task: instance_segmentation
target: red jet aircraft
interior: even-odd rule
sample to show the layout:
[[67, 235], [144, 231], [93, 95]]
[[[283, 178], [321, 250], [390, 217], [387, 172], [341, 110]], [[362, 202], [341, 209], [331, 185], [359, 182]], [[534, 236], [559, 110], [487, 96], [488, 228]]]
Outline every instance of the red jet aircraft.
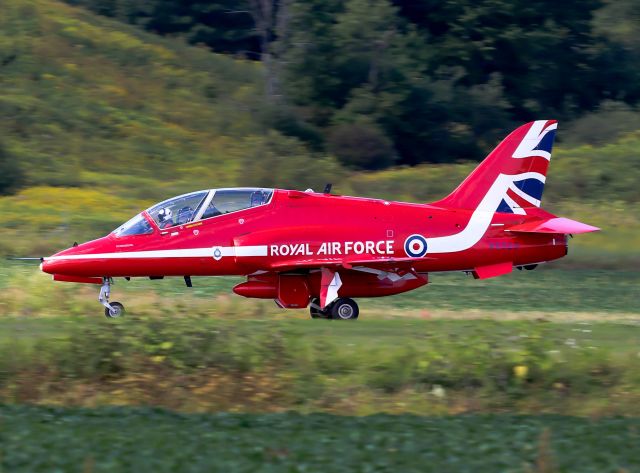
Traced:
[[43, 259], [41, 269], [53, 275], [55, 281], [102, 284], [99, 300], [104, 306], [107, 317], [119, 317], [124, 311], [122, 304], [108, 301], [113, 278], [182, 276], [190, 288], [192, 276], [246, 275], [247, 281], [233, 287], [235, 293], [246, 297], [273, 299], [282, 308], [309, 308], [312, 318], [356, 319], [360, 310], [352, 298], [386, 296], [406, 292], [428, 284], [428, 273], [442, 271], [466, 271], [481, 279], [504, 275], [516, 268], [534, 269], [537, 264], [561, 258], [567, 254], [568, 235], [595, 231], [600, 229], [570, 219], [557, 217], [539, 208], [557, 125], [554, 120], [540, 120], [523, 125], [514, 131], [447, 197], [429, 205], [333, 195], [328, 188], [323, 192], [254, 188], [231, 188], [197, 191], [164, 201], [141, 213], [105, 237], [78, 245]]

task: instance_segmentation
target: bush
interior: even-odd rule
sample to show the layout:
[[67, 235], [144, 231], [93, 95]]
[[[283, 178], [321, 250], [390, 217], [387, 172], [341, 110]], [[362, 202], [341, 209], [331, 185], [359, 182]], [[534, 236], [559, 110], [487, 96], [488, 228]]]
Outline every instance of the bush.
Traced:
[[595, 112], [589, 113], [568, 124], [566, 131], [562, 131], [560, 136], [562, 141], [571, 145], [589, 144], [594, 145], [603, 145], [615, 142], [620, 136], [637, 130], [640, 117], [640, 111], [636, 110], [623, 102], [608, 101], [604, 101]]
[[615, 355], [609, 348], [598, 348], [574, 341], [570, 346], [554, 338], [555, 324], [478, 322], [466, 333], [448, 330], [420, 330], [397, 345], [356, 342], [358, 327], [349, 331], [350, 344], [340, 343], [342, 328], [319, 331], [281, 322], [264, 324], [210, 319], [133, 317], [106, 325], [87, 318], [66, 319], [64, 333], [52, 336], [42, 330], [52, 322], [20, 319], [10, 322], [37, 335], [0, 340], [0, 402], [32, 402], [95, 405], [107, 401], [128, 404], [150, 403], [178, 409], [225, 410], [248, 410], [317, 409], [343, 413], [361, 409], [377, 409], [396, 398], [403, 398], [401, 409], [423, 409], [435, 413], [440, 403], [473, 402], [476, 407], [520, 409], [544, 402], [548, 411], [561, 412], [575, 401], [580, 409], [584, 399], [606, 399], [625, 391], [629, 403], [637, 401], [639, 393], [631, 357]]
[[391, 141], [380, 129], [373, 125], [357, 124], [342, 124], [335, 127], [329, 134], [327, 142], [329, 150], [344, 164], [350, 167], [372, 170], [389, 167], [396, 159], [396, 154]]
[[24, 184], [25, 177], [23, 172], [16, 159], [9, 154], [0, 142], [0, 195], [6, 195], [14, 192]]

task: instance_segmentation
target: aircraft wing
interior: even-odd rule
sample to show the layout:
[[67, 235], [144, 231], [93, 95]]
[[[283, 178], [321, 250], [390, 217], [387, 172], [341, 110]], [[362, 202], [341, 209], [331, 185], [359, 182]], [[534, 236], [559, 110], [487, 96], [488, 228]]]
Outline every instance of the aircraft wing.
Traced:
[[279, 262], [270, 265], [270, 269], [279, 272], [290, 271], [298, 269], [328, 268], [335, 269], [351, 269], [370, 268], [374, 270], [387, 271], [397, 270], [412, 271], [413, 264], [415, 264], [415, 258], [380, 257], [381, 258], [337, 258], [315, 259], [306, 261], [302, 260], [291, 262]]
[[599, 231], [600, 228], [589, 225], [566, 218], [558, 217], [552, 218], [540, 219], [527, 222], [507, 228], [504, 231], [526, 233], [551, 233], [574, 234], [578, 234]]
[[413, 267], [416, 259], [410, 258], [377, 257], [379, 258], [341, 258], [277, 263], [271, 265], [271, 269], [276, 272], [283, 272], [292, 271], [304, 268], [321, 272], [320, 289], [320, 307], [324, 308], [338, 297], [338, 292], [343, 283], [340, 273], [341, 269], [357, 271], [376, 275], [379, 280], [389, 280], [391, 285], [413, 284], [416, 288], [427, 283], [427, 275], [417, 273]]

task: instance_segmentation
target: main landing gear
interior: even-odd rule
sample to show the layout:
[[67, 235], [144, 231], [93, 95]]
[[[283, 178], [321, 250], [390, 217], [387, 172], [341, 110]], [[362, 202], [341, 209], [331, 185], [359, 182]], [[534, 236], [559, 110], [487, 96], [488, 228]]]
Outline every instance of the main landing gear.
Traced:
[[105, 308], [105, 316], [108, 318], [118, 318], [124, 315], [125, 311], [123, 304], [116, 302], [109, 302], [110, 291], [110, 287], [112, 283], [112, 279], [104, 277], [103, 280], [103, 284], [101, 288], [98, 300]]
[[319, 318], [341, 320], [354, 320], [358, 318], [359, 310], [357, 303], [353, 300], [349, 298], [340, 298], [336, 300], [323, 309], [320, 308], [320, 300], [316, 298], [310, 302], [310, 314], [312, 318]]

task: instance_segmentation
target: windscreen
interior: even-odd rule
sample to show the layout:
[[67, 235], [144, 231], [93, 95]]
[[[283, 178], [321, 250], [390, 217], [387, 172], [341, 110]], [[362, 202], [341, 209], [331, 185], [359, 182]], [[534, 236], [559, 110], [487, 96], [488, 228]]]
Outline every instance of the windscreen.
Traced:
[[125, 236], [138, 235], [149, 234], [153, 232], [152, 227], [142, 214], [138, 214], [114, 231], [115, 236], [120, 237]]
[[168, 228], [177, 225], [182, 225], [192, 221], [209, 192], [210, 191], [201, 191], [179, 196], [160, 203], [147, 211], [161, 229]]

